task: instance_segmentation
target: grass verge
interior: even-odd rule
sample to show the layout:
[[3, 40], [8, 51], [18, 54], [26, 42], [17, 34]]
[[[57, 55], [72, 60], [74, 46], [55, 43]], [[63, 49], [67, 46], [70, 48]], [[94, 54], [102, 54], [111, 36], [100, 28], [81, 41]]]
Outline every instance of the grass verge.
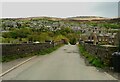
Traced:
[[89, 53], [88, 53], [82, 45], [79, 45], [79, 50], [80, 54], [84, 56], [90, 64], [96, 67], [102, 68], [106, 67], [105, 66], [101, 60], [99, 59], [101, 58], [96, 57], [96, 56]]
[[45, 55], [50, 53], [56, 50], [62, 46], [64, 46], [62, 45], [64, 44], [60, 45], [50, 48], [42, 50], [34, 54], [39, 55]]

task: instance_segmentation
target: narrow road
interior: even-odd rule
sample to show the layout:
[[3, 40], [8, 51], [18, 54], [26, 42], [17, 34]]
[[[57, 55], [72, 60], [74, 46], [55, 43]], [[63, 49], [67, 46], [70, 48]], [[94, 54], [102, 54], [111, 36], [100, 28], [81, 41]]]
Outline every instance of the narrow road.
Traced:
[[50, 54], [42, 56], [37, 57], [26, 63], [14, 70], [2, 77], [4, 81], [5, 80], [116, 80], [113, 77], [103, 72], [99, 72], [95, 67], [91, 66], [86, 66], [84, 62], [84, 59], [81, 58], [79, 54], [78, 47], [75, 45], [66, 45], [62, 47], [55, 51]]

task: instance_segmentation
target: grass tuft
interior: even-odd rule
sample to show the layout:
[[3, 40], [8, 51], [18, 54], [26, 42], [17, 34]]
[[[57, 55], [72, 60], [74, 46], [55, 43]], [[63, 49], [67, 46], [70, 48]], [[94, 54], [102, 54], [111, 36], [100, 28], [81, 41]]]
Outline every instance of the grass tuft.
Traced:
[[82, 45], [79, 45], [79, 50], [81, 54], [82, 55], [86, 58], [91, 65], [96, 66], [94, 67], [104, 68], [105, 65], [103, 63], [100, 59], [101, 58], [96, 57], [96, 56], [89, 53], [88, 53]]

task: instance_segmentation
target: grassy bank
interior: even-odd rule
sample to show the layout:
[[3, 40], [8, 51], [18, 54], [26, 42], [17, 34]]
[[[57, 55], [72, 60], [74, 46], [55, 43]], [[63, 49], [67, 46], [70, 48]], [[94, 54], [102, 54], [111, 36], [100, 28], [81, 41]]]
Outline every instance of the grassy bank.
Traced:
[[92, 65], [96, 67], [102, 68], [106, 67], [105, 66], [101, 60], [99, 59], [101, 58], [96, 57], [96, 56], [89, 53], [88, 53], [82, 45], [79, 45], [79, 51], [81, 55], [85, 57], [88, 62]]
[[35, 55], [39, 55], [37, 56], [41, 55], [45, 55], [50, 53], [56, 50], [62, 46], [63, 44], [62, 45], [58, 45], [54, 47], [45, 49], [38, 52], [33, 53], [29, 54], [25, 54], [17, 55], [18, 54], [12, 55], [2, 56], [2, 62], [8, 62], [19, 58], [30, 57]]
[[62, 46], [64, 45], [62, 44], [60, 45], [58, 45], [54, 47], [43, 50], [40, 51], [34, 54], [38, 55], [45, 55], [50, 53], [56, 50]]

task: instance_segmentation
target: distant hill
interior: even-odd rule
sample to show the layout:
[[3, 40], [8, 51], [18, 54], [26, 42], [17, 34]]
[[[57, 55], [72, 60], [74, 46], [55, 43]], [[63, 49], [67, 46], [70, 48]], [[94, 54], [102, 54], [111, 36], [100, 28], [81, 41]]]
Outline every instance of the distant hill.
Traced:
[[89, 21], [94, 20], [99, 20], [97, 21], [102, 20], [109, 20], [110, 18], [101, 17], [97, 16], [78, 16], [74, 17], [69, 17], [68, 20], [72, 20], [75, 21], [73, 20], [78, 21], [88, 21], [91, 20]]
[[111, 21], [116, 22], [120, 21], [120, 18], [108, 18], [97, 16], [80, 16], [72, 17], [64, 18], [50, 17], [44, 16], [40, 16], [38, 17], [33, 17], [19, 18], [4, 18], [2, 19], [15, 20], [29, 20], [33, 19], [37, 20], [42, 19], [49, 20], [58, 21], [62, 20], [67, 21]]
[[52, 17], [42, 16], [38, 16], [40, 17], [30, 17], [18, 18], [3, 18], [1, 19], [10, 20], [28, 20], [35, 19], [38, 20], [36, 19], [40, 20], [39, 19], [52, 20], [64, 20], [62, 18]]
[[71, 18], [105, 18], [105, 17], [93, 16], [78, 16], [74, 17], [68, 17]]

